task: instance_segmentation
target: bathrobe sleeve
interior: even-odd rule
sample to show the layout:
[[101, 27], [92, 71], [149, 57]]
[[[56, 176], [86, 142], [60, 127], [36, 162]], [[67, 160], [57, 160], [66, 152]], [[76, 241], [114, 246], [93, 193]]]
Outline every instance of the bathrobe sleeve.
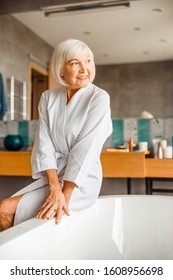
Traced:
[[75, 183], [78, 187], [82, 186], [85, 182], [90, 170], [93, 166], [92, 162], [93, 163], [100, 161], [100, 154], [104, 143], [108, 137], [112, 132], [112, 123], [110, 109], [110, 100], [109, 96], [106, 92], [102, 91], [92, 100], [88, 112], [87, 117], [81, 130], [76, 141], [69, 154], [68, 162], [66, 168], [63, 180], [71, 181]]
[[39, 108], [39, 120], [36, 135], [31, 159], [32, 169], [32, 176], [35, 180], [43, 176], [43, 171], [49, 169], [57, 169], [57, 166], [55, 154], [55, 150], [50, 134], [49, 123], [47, 110], [46, 97], [46, 93], [45, 91], [42, 95], [40, 100], [38, 110]]

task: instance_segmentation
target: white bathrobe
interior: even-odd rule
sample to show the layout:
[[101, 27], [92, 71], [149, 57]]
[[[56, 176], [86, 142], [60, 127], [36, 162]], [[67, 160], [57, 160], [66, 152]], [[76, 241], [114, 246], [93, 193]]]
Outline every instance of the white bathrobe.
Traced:
[[88, 86], [77, 91], [67, 105], [67, 96], [65, 87], [53, 90], [47, 90], [42, 94], [39, 105], [39, 121], [34, 145], [32, 155], [32, 174], [33, 178], [38, 180], [16, 193], [15, 195], [24, 194], [18, 205], [14, 221], [14, 225], [33, 217], [34, 217], [49, 194], [49, 189], [46, 178], [43, 171], [49, 169], [56, 169], [62, 188], [64, 180], [74, 182], [77, 186], [74, 190], [70, 201], [69, 210], [83, 209], [91, 206], [96, 200], [99, 194], [102, 181], [102, 170], [100, 160], [100, 155], [104, 142], [112, 132], [112, 124], [110, 110], [110, 99], [108, 93], [92, 84], [89, 84]]

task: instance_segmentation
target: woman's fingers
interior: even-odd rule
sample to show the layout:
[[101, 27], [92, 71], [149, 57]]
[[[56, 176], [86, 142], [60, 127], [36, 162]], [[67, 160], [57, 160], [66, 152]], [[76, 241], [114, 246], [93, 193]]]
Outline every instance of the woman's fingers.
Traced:
[[58, 208], [56, 215], [56, 224], [60, 224], [58, 223], [60, 222], [63, 215], [65, 214], [69, 216], [70, 216], [70, 213], [68, 208], [65, 204], [63, 207]]
[[50, 209], [54, 208], [52, 209], [56, 210], [58, 208], [57, 201], [56, 203], [55, 199], [49, 196], [47, 200], [44, 202], [39, 211], [37, 214], [37, 217], [40, 218], [46, 218], [44, 217], [49, 210]]
[[52, 215], [54, 217], [56, 213], [57, 210], [56, 210], [55, 206], [52, 206], [52, 208], [51, 206], [43, 216], [43, 218], [50, 219], [51, 219]]
[[47, 210], [48, 212], [51, 207], [52, 209], [52, 204], [48, 203], [50, 204], [45, 205], [43, 208], [43, 205], [37, 214], [38, 219], [39, 218], [43, 218], [43, 217], [47, 212]]
[[52, 213], [52, 215], [50, 215], [49, 219], [53, 219], [56, 215], [56, 211], [54, 210]]
[[37, 215], [38, 218], [43, 218], [44, 214], [45, 215], [49, 208], [49, 206], [45, 206], [44, 208], [42, 207], [39, 211]]
[[58, 199], [56, 196], [56, 201], [53, 196], [49, 196], [48, 198], [42, 206], [40, 210], [38, 212], [36, 217], [38, 218], [47, 219], [51, 219], [55, 217], [56, 217], [56, 223], [58, 224], [60, 221], [63, 215], [65, 214], [69, 216], [70, 215], [69, 210], [66, 203], [63, 194], [61, 197], [60, 195]]
[[70, 216], [70, 213], [68, 208], [65, 204], [63, 207], [63, 209], [64, 213], [69, 216]]
[[59, 208], [56, 213], [56, 224], [60, 224], [59, 223], [61, 220], [63, 213], [63, 212], [62, 208]]

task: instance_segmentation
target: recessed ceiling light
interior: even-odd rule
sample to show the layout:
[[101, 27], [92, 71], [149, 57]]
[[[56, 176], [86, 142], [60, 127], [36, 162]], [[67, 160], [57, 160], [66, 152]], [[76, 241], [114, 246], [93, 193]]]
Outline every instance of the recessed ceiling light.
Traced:
[[83, 31], [84, 35], [90, 35], [92, 33], [89, 31], [85, 31], [84, 33]]
[[155, 12], [163, 12], [163, 9], [161, 8], [153, 8], [152, 11]]
[[142, 29], [139, 27], [134, 27], [135, 32], [136, 31], [140, 31]]
[[159, 42], [163, 43], [167, 43], [167, 40], [165, 39], [159, 39]]

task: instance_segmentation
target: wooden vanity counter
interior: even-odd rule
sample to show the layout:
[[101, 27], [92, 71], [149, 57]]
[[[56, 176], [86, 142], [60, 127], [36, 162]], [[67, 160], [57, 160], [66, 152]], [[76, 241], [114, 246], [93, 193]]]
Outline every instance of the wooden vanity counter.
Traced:
[[146, 158], [145, 161], [145, 177], [166, 178], [173, 178], [173, 159], [162, 159]]
[[[125, 152], [121, 153], [109, 152], [101, 152], [101, 159], [103, 170], [103, 177], [108, 178], [137, 178], [154, 177], [169, 178], [173, 178], [173, 159], [161, 159], [145, 158], [144, 152]], [[31, 155], [31, 151], [0, 151], [0, 175], [7, 176], [31, 176], [31, 166], [30, 161]]]
[[9, 176], [31, 176], [31, 163], [30, 165], [31, 152], [27, 151], [0, 151], [0, 175]]
[[112, 178], [128, 178], [126, 177], [133, 178], [144, 178], [145, 176], [145, 153], [143, 152], [102, 152], [101, 155], [101, 161], [103, 169], [103, 177]]

